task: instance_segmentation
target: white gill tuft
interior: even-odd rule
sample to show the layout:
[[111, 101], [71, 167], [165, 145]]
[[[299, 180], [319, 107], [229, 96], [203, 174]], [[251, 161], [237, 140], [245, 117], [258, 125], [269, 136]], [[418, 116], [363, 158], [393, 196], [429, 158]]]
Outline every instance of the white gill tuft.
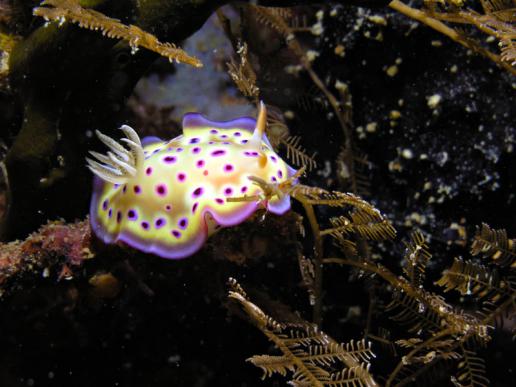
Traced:
[[96, 175], [105, 181], [117, 184], [122, 184], [126, 183], [128, 179], [134, 177], [141, 168], [144, 160], [144, 151], [138, 134], [129, 126], [125, 125], [119, 128], [123, 131], [127, 138], [123, 138], [119, 141], [126, 143], [129, 148], [129, 150], [113, 139], [103, 134], [97, 130], [96, 135], [109, 149], [106, 155], [101, 154], [93, 151], [88, 152], [97, 160], [86, 158], [88, 168]]

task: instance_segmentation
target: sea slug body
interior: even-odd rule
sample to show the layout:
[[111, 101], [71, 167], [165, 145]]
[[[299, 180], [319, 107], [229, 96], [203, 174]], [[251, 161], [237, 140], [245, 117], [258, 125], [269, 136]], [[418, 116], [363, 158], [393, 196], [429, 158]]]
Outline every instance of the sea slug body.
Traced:
[[99, 162], [87, 158], [89, 168], [95, 173], [94, 190], [90, 207], [90, 219], [93, 232], [106, 243], [124, 242], [141, 251], [172, 259], [186, 258], [201, 248], [209, 236], [221, 227], [234, 226], [244, 221], [261, 206], [265, 205], [270, 212], [281, 215], [290, 209], [290, 199], [288, 195], [276, 196], [265, 202], [255, 201], [227, 201], [227, 198], [260, 195], [261, 189], [248, 177], [256, 177], [273, 184], [281, 184], [297, 172], [281, 159], [274, 151], [264, 132], [266, 117], [265, 107], [262, 103], [257, 120], [247, 117], [225, 122], [210, 121], [197, 113], [188, 113], [183, 120], [183, 134], [167, 142], [155, 137], [144, 138], [141, 142], [135, 131], [126, 125], [121, 128], [128, 137], [121, 140], [130, 148], [128, 149], [98, 131], [97, 136], [111, 149], [106, 155], [90, 152]]

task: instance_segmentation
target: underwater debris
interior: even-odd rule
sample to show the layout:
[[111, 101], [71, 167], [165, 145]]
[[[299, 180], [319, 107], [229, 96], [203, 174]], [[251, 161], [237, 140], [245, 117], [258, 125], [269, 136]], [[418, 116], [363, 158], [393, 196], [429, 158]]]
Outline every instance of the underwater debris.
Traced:
[[131, 47], [132, 53], [136, 53], [139, 47], [142, 47], [155, 52], [162, 56], [166, 57], [171, 62], [184, 63], [196, 67], [202, 67], [202, 63], [196, 58], [190, 56], [183, 50], [170, 43], [162, 43], [153, 35], [134, 25], [124, 25], [119, 20], [108, 17], [97, 11], [81, 7], [79, 1], [75, 0], [44, 0], [41, 5], [50, 7], [38, 7], [34, 8], [33, 12], [35, 16], [43, 17], [47, 22], [52, 21], [59, 23], [60, 26], [66, 22], [76, 23], [80, 27], [96, 31], [100, 30], [105, 37], [125, 40]]

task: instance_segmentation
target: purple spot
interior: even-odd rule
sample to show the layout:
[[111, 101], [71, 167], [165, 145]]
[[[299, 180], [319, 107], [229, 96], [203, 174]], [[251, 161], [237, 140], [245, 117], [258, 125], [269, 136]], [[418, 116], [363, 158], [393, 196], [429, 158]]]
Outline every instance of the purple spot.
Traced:
[[108, 200], [106, 200], [108, 199], [104, 200], [102, 204], [102, 208], [104, 211], [107, 210], [108, 204]]
[[195, 212], [198, 207], [198, 204], [200, 203], [197, 202], [193, 204], [192, 209], [192, 213], [196, 213]]
[[224, 190], [224, 194], [227, 196], [231, 195], [233, 191], [232, 188], [227, 188]]
[[113, 186], [115, 190], [116, 189], [121, 185], [115, 183]]
[[201, 149], [200, 147], [196, 147], [192, 149], [192, 151], [194, 154], [198, 154], [201, 150]]
[[220, 204], [224, 204], [224, 200], [220, 198], [217, 198], [215, 199], [216, 203]]
[[212, 134], [216, 134], [219, 132], [215, 129], [211, 129], [210, 132]]
[[281, 178], [283, 177], [283, 172], [280, 170], [278, 170], [278, 177]]
[[234, 136], [239, 137], [241, 136], [241, 132], [236, 132], [235, 131]]
[[145, 221], [141, 222], [141, 225], [144, 230], [148, 230], [149, 228], [149, 223]]
[[256, 157], [258, 156], [258, 152], [253, 151], [253, 152], [248, 151], [244, 151], [244, 155], [245, 155], [249, 157]]
[[165, 208], [166, 211], [170, 211], [172, 208], [173, 207], [169, 204], [168, 203], [165, 207]]
[[241, 141], [242, 144], [246, 144], [248, 141], [249, 140], [245, 139]]
[[113, 213], [113, 211], [111, 207], [108, 212], [108, 217], [111, 218]]
[[230, 145], [230, 142], [222, 142], [223, 145]]
[[248, 190], [248, 187], [247, 186], [243, 186], [241, 189], [241, 192], [244, 193]]
[[176, 153], [177, 152], [179, 153], [183, 151], [183, 148], [179, 147], [176, 149]]
[[139, 185], [135, 185], [133, 188], [135, 194], [140, 194], [141, 192], [141, 187]]
[[161, 196], [165, 196], [167, 192], [167, 188], [165, 184], [160, 184], [156, 186], [156, 190], [157, 194]]
[[158, 153], [161, 149], [162, 148], [158, 148], [154, 150], [153, 153], [153, 154]]
[[205, 163], [204, 160], [199, 160], [196, 162], [196, 166], [199, 168], [202, 168], [203, 167]]
[[276, 182], [277, 180], [275, 176], [272, 176], [271, 179], [271, 181]]
[[277, 158], [273, 155], [270, 156], [270, 157], [273, 162], [276, 163], [277, 162]]
[[181, 182], [184, 182], [186, 178], [186, 175], [184, 173], [180, 173], [177, 175], [177, 179]]
[[171, 163], [175, 163], [177, 159], [175, 156], [167, 156], [163, 158], [163, 160], [164, 162], [169, 164]]
[[201, 187], [197, 187], [199, 188], [196, 188], [193, 192], [192, 196], [195, 198], [199, 197], [201, 196], [203, 192], [203, 188]]
[[252, 153], [251, 151], [251, 155], [256, 157], [257, 155], [258, 157], [258, 152], [253, 151]]
[[155, 222], [155, 228], [158, 229], [162, 227], [166, 224], [166, 220], [163, 218], [158, 218]]
[[123, 194], [125, 194], [127, 190], [127, 185], [124, 185], [122, 191]]
[[216, 142], [211, 141], [207, 143], [210, 145], [212, 145]]
[[220, 138], [225, 139], [228, 137], [226, 134], [224, 134], [220, 136]]
[[190, 139], [189, 143], [192, 144], [199, 143], [200, 139], [198, 138], [193, 138], [191, 139]]
[[224, 166], [224, 170], [225, 172], [229, 172], [233, 171], [234, 168], [233, 165], [229, 164], [227, 164]]
[[181, 233], [180, 232], [176, 230], [172, 230], [171, 234], [176, 238], [179, 239], [181, 237]]
[[184, 230], [187, 226], [188, 224], [188, 219], [186, 218], [181, 218], [178, 223], [178, 226], [182, 229]]
[[117, 223], [120, 223], [122, 219], [122, 215], [121, 211], [117, 211], [117, 215], [116, 219]]
[[135, 210], [131, 209], [130, 209], [127, 214], [129, 220], [133, 220], [133, 221], [137, 219], [137, 214]]
[[147, 167], [145, 172], [148, 176], [152, 174], [152, 169], [151, 167]]
[[212, 152], [211, 155], [215, 157], [221, 156], [225, 154], [227, 152], [224, 150], [216, 150]]

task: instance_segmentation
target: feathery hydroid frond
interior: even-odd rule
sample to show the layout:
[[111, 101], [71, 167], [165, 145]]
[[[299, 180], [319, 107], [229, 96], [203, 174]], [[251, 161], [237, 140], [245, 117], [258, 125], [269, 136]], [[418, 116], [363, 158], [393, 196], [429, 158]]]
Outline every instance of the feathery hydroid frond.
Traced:
[[299, 323], [279, 323], [269, 316], [250, 300], [236, 280], [230, 278], [229, 283], [230, 288], [229, 297], [240, 304], [253, 324], [257, 326], [273, 343], [282, 352], [281, 356], [258, 355], [246, 360], [264, 370], [264, 377], [277, 373], [284, 376], [288, 373], [292, 374], [290, 384], [296, 386], [312, 386], [316, 387], [331, 386], [378, 386], [369, 372], [369, 361], [374, 355], [369, 344], [363, 340], [346, 344], [338, 344], [330, 337], [321, 331], [314, 325], [305, 322]]
[[414, 286], [419, 287], [424, 280], [425, 276], [426, 267], [432, 256], [429, 251], [424, 237], [422, 233], [418, 231], [416, 231], [411, 234], [411, 238], [410, 242], [406, 243], [405, 263], [403, 270], [408, 279]]
[[474, 241], [471, 248], [471, 253], [473, 256], [480, 255], [486, 258], [491, 258], [493, 262], [501, 266], [511, 266], [515, 265], [516, 259], [516, 243], [513, 239], [508, 239], [506, 231], [502, 229], [498, 230], [493, 229], [484, 223], [481, 227], [477, 229]]
[[34, 15], [42, 17], [48, 21], [57, 21], [60, 25], [68, 21], [79, 25], [79, 27], [97, 31], [98, 30], [102, 31], [102, 34], [110, 38], [126, 40], [131, 48], [134, 54], [139, 47], [143, 47], [169, 59], [170, 62], [174, 61], [188, 64], [197, 67], [202, 67], [202, 63], [196, 58], [189, 55], [181, 49], [170, 43], [165, 43], [161, 42], [153, 35], [145, 31], [134, 25], [125, 25], [118, 20], [107, 16], [97, 11], [81, 7], [78, 0], [45, 0], [40, 4], [47, 7], [36, 7], [33, 11]]

